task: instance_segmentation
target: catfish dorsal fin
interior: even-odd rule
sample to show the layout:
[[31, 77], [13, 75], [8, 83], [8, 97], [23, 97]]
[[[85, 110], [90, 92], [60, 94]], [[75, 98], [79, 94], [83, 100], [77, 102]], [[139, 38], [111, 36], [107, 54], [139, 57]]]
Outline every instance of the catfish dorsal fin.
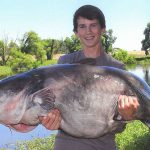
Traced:
[[74, 63], [81, 64], [94, 65], [96, 65], [96, 59], [92, 58], [87, 58], [83, 59], [80, 60], [80, 61]]

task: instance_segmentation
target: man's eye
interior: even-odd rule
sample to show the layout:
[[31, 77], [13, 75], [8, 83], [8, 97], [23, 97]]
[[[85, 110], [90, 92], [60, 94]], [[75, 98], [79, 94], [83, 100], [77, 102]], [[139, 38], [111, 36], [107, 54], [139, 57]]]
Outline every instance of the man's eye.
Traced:
[[96, 24], [92, 24], [91, 27], [96, 27], [98, 25]]
[[85, 28], [85, 25], [79, 25], [79, 28]]

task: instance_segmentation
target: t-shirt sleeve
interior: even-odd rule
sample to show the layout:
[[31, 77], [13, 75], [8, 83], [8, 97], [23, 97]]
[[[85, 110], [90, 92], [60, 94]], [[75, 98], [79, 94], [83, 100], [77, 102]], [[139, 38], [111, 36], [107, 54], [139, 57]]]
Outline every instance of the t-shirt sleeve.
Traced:
[[64, 57], [60, 56], [57, 62], [59, 64], [63, 64], [64, 63], [63, 58]]
[[60, 64], [70, 63], [69, 62], [69, 57], [68, 59], [67, 55], [62, 55], [64, 56], [60, 56], [57, 63]]
[[65, 55], [59, 57], [61, 58], [59, 58], [57, 63], [60, 64], [69, 64], [73, 63], [74, 57], [76, 57], [72, 54], [67, 54]]

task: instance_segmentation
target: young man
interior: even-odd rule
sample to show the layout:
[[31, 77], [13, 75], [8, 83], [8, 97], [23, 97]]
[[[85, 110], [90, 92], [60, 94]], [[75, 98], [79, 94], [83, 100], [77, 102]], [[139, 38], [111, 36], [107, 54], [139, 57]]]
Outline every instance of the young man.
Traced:
[[[121, 63], [113, 58], [105, 52], [102, 46], [100, 39], [102, 35], [105, 31], [106, 26], [105, 23], [105, 18], [101, 10], [98, 8], [94, 6], [88, 5], [84, 5], [77, 10], [74, 15], [73, 23], [74, 27], [74, 32], [76, 35], [80, 40], [82, 46], [82, 50], [66, 55], [63, 56], [59, 58], [58, 63], [74, 63], [86, 58], [94, 58], [96, 61], [96, 65], [103, 66], [111, 66], [116, 67], [121, 69], [125, 69], [125, 65]], [[125, 125], [123, 123], [118, 130], [98, 138], [92, 139], [75, 138], [67, 134], [61, 130], [58, 133], [56, 137], [55, 146], [54, 150], [114, 150], [116, 149], [115, 140], [115, 134], [123, 130]], [[134, 115], [139, 105], [138, 100], [134, 97], [129, 97], [124, 95], [120, 95], [118, 99], [118, 108], [119, 112], [123, 119], [128, 120], [134, 119]], [[41, 118], [42, 123], [47, 129], [51, 130], [58, 129], [60, 125], [61, 118], [60, 114], [58, 110], [54, 110], [49, 113], [47, 117]]]

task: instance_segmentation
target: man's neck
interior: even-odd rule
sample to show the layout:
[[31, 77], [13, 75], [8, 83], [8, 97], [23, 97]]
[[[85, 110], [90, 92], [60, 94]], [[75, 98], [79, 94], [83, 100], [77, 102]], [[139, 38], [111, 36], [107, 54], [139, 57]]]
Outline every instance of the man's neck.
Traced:
[[84, 55], [89, 58], [95, 58], [101, 55], [101, 53], [103, 50], [102, 46], [97, 47], [93, 48], [94, 47], [88, 48], [84, 48], [83, 51]]

